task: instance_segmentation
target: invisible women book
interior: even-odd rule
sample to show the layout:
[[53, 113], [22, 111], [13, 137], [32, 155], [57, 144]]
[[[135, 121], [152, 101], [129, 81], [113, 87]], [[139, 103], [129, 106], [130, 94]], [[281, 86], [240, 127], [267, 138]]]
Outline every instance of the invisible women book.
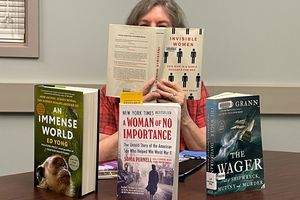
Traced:
[[56, 192], [71, 197], [80, 197], [92, 192], [97, 191], [98, 153], [98, 90], [96, 89], [74, 87], [50, 85], [36, 85], [34, 91], [34, 112], [35, 110], [34, 120], [34, 183], [36, 187]]
[[264, 175], [264, 170], [263, 153], [261, 132], [260, 109], [260, 100], [258, 95], [243, 94], [237, 93], [230, 93], [228, 92], [207, 98], [206, 112], [207, 114], [207, 165], [206, 181], [207, 193], [213, 195], [218, 195], [233, 192], [237, 192], [249, 190], [257, 190], [265, 188]]
[[118, 199], [127, 200], [153, 199], [168, 200], [176, 200], [178, 192], [178, 165], [180, 129], [180, 115], [181, 109], [179, 104], [171, 103], [145, 103], [143, 104], [120, 104], [119, 137], [118, 168], [117, 195]]
[[107, 96], [119, 97], [120, 92], [126, 92], [139, 91], [147, 81], [153, 78], [157, 80], [165, 79], [175, 83], [183, 89], [189, 99], [200, 99], [201, 83], [202, 56], [203, 52], [203, 29], [199, 28], [173, 28], [151, 27], [124, 25], [110, 24], [109, 29], [108, 55], [107, 72]]

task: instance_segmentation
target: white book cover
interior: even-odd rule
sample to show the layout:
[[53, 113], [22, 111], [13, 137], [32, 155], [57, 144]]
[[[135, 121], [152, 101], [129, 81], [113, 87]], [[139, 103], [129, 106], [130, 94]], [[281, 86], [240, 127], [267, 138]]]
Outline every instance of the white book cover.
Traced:
[[145, 103], [143, 104], [120, 104], [119, 131], [118, 178], [117, 191], [118, 199], [152, 199], [150, 198], [164, 200], [176, 200], [178, 188], [178, 163], [180, 131], [180, 121], [181, 109], [179, 104], [171, 103]]

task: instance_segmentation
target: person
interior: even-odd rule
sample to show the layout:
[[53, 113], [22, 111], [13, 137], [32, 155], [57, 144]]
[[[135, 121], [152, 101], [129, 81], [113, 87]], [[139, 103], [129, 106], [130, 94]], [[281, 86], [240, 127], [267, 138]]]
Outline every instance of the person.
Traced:
[[149, 173], [148, 182], [148, 186], [147, 184], [146, 189], [150, 194], [150, 200], [153, 200], [153, 197], [157, 190], [157, 185], [159, 181], [159, 177], [158, 173], [156, 169], [156, 167], [153, 163], [152, 165], [152, 169]]
[[[208, 92], [202, 81], [201, 90], [201, 100], [187, 100], [186, 95], [182, 89], [174, 83], [167, 80], [156, 82], [157, 86], [156, 92], [151, 92], [151, 88], [155, 81], [154, 79], [150, 79], [142, 89], [143, 95], [143, 102], [150, 102], [155, 100], [159, 103], [166, 102], [170, 102], [179, 103], [181, 106], [181, 124], [180, 151], [185, 149], [205, 151], [206, 147], [205, 105]], [[159, 27], [186, 27], [185, 17], [183, 11], [174, 0], [141, 0], [136, 5], [131, 12], [126, 22], [127, 25], [133, 25]], [[106, 96], [106, 86], [102, 86], [100, 93], [100, 119], [99, 156], [99, 160], [101, 161], [117, 159], [118, 150], [118, 140], [119, 106], [120, 99], [117, 98]]]

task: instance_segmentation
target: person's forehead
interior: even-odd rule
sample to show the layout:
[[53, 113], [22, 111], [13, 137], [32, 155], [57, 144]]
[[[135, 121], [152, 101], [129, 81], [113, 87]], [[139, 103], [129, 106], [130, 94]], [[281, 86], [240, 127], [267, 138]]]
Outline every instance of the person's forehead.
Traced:
[[151, 9], [143, 16], [142, 15], [141, 20], [149, 18], [154, 18], [162, 20], [166, 20], [170, 21], [170, 18], [168, 12], [167, 13], [166, 9], [159, 5], [155, 6]]

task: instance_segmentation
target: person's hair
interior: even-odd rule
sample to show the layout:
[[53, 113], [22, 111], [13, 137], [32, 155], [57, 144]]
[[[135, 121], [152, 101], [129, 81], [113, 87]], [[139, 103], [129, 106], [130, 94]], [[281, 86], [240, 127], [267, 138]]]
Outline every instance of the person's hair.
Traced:
[[130, 14], [127, 19], [126, 24], [129, 25], [138, 25], [139, 20], [149, 12], [153, 7], [157, 6], [161, 6], [166, 12], [170, 18], [170, 19], [172, 23], [172, 27], [176, 27], [185, 28], [186, 26], [186, 22], [185, 15], [181, 7], [173, 0], [140, 0], [132, 10]]

